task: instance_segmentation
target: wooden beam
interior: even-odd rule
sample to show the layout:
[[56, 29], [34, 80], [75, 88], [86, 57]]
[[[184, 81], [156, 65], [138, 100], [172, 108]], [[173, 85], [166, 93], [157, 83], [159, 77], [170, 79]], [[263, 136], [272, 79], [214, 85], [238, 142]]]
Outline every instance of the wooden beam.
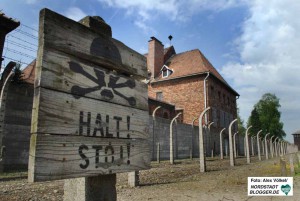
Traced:
[[[150, 168], [150, 154], [145, 154], [150, 152], [147, 139], [139, 139], [135, 140], [131, 139], [114, 139], [93, 137], [75, 136], [40, 135], [33, 134], [31, 137], [31, 145], [35, 144], [35, 153], [30, 151], [29, 177], [30, 181], [42, 181], [91, 176], [95, 176], [101, 174], [109, 174], [132, 171], [146, 169]], [[35, 170], [33, 175], [33, 169]]]
[[80, 58], [104, 67], [106, 68], [113, 69], [126, 74], [139, 76], [145, 78], [147, 77], [147, 69], [145, 68], [146, 64], [146, 58], [117, 40], [107, 36], [97, 33], [85, 26], [47, 9], [43, 9], [40, 13], [40, 23], [44, 24], [39, 28], [39, 37], [45, 48], [52, 48]]
[[42, 66], [36, 69], [43, 72], [37, 72], [37, 74], [41, 74], [41, 78], [36, 83], [36, 87], [40, 86], [51, 89], [68, 93], [73, 94], [75, 98], [88, 97], [95, 99], [107, 101], [144, 110], [148, 110], [148, 103], [147, 84], [129, 77], [118, 74], [96, 65], [83, 60], [80, 60], [72, 56], [44, 49], [43, 56]]
[[148, 133], [149, 116], [147, 111], [140, 110], [115, 104], [83, 97], [75, 99], [73, 95], [42, 88], [36, 88], [36, 91], [40, 90], [39, 95], [40, 99], [38, 111], [33, 118], [32, 124], [33, 128], [32, 133], [67, 135], [75, 135], [122, 138], [148, 138], [149, 132]]

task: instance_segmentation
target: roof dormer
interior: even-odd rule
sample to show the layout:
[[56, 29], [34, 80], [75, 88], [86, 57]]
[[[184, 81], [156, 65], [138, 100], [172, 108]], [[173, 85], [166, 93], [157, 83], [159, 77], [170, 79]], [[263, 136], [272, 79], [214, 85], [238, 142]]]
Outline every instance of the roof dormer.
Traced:
[[169, 66], [164, 65], [161, 69], [160, 71], [161, 71], [162, 78], [165, 78], [169, 76], [173, 73], [173, 70], [168, 67]]

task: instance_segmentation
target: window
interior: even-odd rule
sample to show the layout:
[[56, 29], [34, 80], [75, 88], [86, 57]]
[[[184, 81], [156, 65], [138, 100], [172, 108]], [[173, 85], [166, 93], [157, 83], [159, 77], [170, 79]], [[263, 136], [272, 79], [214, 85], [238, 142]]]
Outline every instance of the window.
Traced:
[[168, 66], [164, 65], [161, 70], [162, 76], [164, 78], [168, 77], [169, 76], [173, 73], [173, 70], [168, 68]]
[[162, 101], [163, 99], [163, 92], [156, 92], [156, 100]]
[[218, 92], [218, 97], [220, 101], [221, 99], [221, 94], [219, 90]]

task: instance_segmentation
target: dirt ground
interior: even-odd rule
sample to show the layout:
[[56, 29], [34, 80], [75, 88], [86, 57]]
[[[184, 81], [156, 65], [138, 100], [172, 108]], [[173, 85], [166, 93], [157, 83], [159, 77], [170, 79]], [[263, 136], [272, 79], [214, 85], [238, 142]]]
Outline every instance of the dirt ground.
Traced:
[[[197, 201], [202, 200], [207, 201], [214, 200], [218, 201], [263, 200], [291, 200], [300, 201], [300, 171], [294, 177], [294, 197], [247, 197], [247, 177], [251, 176], [255, 177], [264, 176], [280, 176], [279, 158], [258, 162], [257, 158], [252, 158], [252, 163], [247, 166], [245, 157], [237, 158], [235, 167], [230, 167], [228, 158], [222, 161], [217, 158], [207, 158], [207, 172], [200, 174], [199, 167], [199, 160], [184, 160], [176, 161], [176, 165], [170, 165], [167, 160], [160, 163], [153, 162], [150, 170], [140, 172], [140, 187], [131, 188], [127, 184], [127, 174], [117, 174], [117, 194], [118, 200], [123, 201], [163, 200], [172, 201], [190, 200]], [[34, 183], [27, 183], [26, 176], [27, 172], [16, 172], [14, 173], [4, 173], [0, 174], [0, 200], [9, 201], [22, 201], [63, 200], [63, 181], [42, 182]]]

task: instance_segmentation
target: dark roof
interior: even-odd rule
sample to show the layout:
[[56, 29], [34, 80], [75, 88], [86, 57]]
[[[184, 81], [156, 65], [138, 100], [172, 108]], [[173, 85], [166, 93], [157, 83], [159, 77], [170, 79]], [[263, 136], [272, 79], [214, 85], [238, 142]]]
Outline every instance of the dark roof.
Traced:
[[297, 131], [292, 134], [292, 135], [296, 135], [300, 134], [300, 130]]
[[148, 99], [149, 103], [155, 103], [157, 105], [161, 105], [165, 107], [166, 108], [175, 108], [175, 105], [165, 101], [158, 100], [154, 98], [149, 96]]
[[20, 22], [13, 19], [7, 16], [2, 12], [0, 12], [0, 25], [1, 31], [5, 32], [5, 34], [9, 33], [10, 32], [16, 28], [20, 25]]

